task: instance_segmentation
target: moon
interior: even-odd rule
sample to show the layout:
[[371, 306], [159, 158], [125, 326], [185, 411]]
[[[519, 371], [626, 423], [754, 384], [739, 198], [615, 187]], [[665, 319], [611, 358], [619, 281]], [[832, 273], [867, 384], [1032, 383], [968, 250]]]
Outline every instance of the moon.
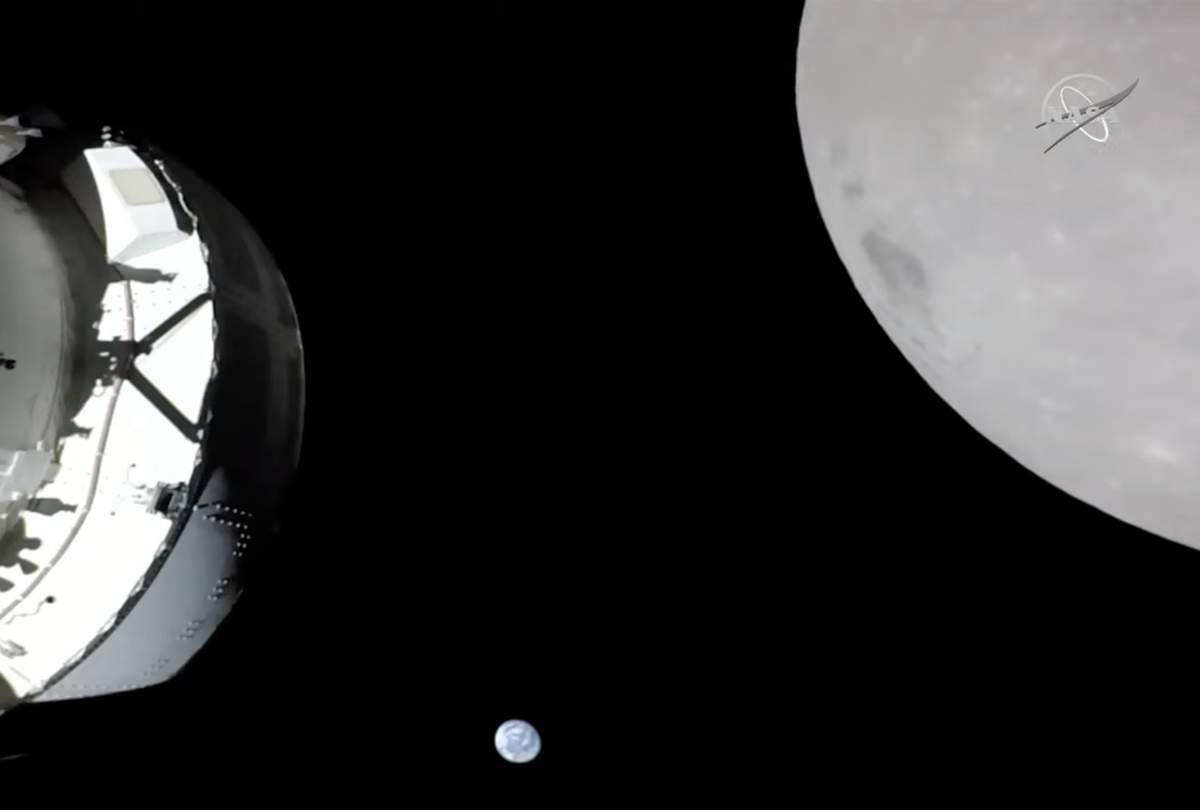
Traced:
[[537, 757], [541, 748], [541, 741], [539, 733], [533, 725], [525, 721], [513, 719], [505, 722], [500, 725], [495, 734], [494, 741], [497, 752], [507, 761], [518, 764], [528, 763]]
[[[1147, 0], [1073, 0], [990, 3], [949, 0], [809, 0], [800, 25], [795, 102], [811, 186], [831, 240], [866, 304], [899, 350], [933, 389], [986, 438], [1055, 487], [1131, 525], [1200, 549], [1200, 83], [1200, 4]], [[1056, 122], [1038, 129], [1045, 99], [1071, 77], [1061, 98], [1084, 109], [1137, 81], [1137, 89], [1120, 102], [1111, 131], [1098, 121], [1042, 153], [1074, 123]]]

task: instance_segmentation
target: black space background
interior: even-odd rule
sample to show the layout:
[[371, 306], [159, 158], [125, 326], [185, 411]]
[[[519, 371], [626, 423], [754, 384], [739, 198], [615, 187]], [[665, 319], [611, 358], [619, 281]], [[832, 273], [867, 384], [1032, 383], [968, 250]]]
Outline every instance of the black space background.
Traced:
[[[141, 32], [172, 30], [175, 69], [143, 73], [144, 92], [106, 97], [85, 79], [86, 65], [115, 57], [82, 33], [68, 60], [35, 40], [10, 107], [40, 100], [72, 118], [141, 128], [207, 177], [255, 222], [283, 268], [298, 305], [307, 353], [309, 411], [305, 455], [284, 538], [219, 636], [175, 684], [143, 694], [32, 709], [0, 720], [3, 746], [95, 761], [97, 750], [134, 780], [145, 763], [211, 763], [302, 785], [365, 776], [406, 784], [445, 772], [444, 789], [562, 787], [582, 795], [635, 774], [683, 774], [670, 784], [707, 787], [733, 771], [756, 773], [741, 786], [838, 778], [843, 786], [943, 784], [953, 774], [1029, 773], [1056, 766], [1080, 736], [1102, 745], [1126, 725], [1167, 714], [1161, 693], [1187, 680], [1191, 664], [1162, 661], [1189, 642], [1200, 556], [1107, 517], [1034, 477], [972, 430], [908, 366], [857, 295], [822, 226], [806, 175], [793, 102], [798, 8], [751, 19], [681, 13], [653, 25], [643, 16], [507, 2], [478, 5], [450, 25], [450, 36], [418, 50], [428, 24], [353, 14], [278, 22], [227, 9], [196, 16], [133, 4], [120, 14]], [[490, 733], [507, 717], [529, 718], [544, 734], [544, 755], [521, 769], [501, 763]], [[194, 84], [203, 103], [165, 91]], [[91, 32], [120, 27], [100, 11]]]

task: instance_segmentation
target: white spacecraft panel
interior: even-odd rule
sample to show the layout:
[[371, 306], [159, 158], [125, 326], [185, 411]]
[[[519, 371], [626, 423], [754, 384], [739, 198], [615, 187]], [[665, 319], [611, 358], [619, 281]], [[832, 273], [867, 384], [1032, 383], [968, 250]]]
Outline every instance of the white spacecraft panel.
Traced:
[[177, 225], [172, 207], [158, 180], [133, 149], [127, 146], [113, 146], [85, 150], [78, 161], [64, 173], [63, 178], [106, 248], [109, 262], [124, 264], [184, 240], [187, 236]]

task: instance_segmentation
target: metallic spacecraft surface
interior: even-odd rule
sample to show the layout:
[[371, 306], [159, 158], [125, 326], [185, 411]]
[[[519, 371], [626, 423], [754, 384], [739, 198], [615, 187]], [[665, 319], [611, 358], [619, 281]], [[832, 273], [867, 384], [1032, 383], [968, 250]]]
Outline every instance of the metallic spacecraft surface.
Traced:
[[278, 530], [283, 499], [298, 465], [304, 418], [304, 364], [296, 313], [284, 279], [260, 239], [228, 201], [178, 161], [147, 143], [111, 130], [84, 132], [0, 112], [0, 714], [24, 702], [59, 701], [137, 689], [169, 680], [204, 646], [241, 594], [247, 563]]

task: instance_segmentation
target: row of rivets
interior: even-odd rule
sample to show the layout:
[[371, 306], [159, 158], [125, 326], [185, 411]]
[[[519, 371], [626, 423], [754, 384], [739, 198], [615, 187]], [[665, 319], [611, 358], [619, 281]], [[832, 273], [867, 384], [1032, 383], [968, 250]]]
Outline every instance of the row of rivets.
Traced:
[[203, 625], [203, 620], [195, 619], [189, 621], [185, 630], [177, 636], [177, 640], [184, 641], [189, 640], [195, 636], [197, 630]]
[[216, 601], [223, 597], [226, 593], [231, 580], [227, 576], [219, 579], [208, 597], [209, 601]]

